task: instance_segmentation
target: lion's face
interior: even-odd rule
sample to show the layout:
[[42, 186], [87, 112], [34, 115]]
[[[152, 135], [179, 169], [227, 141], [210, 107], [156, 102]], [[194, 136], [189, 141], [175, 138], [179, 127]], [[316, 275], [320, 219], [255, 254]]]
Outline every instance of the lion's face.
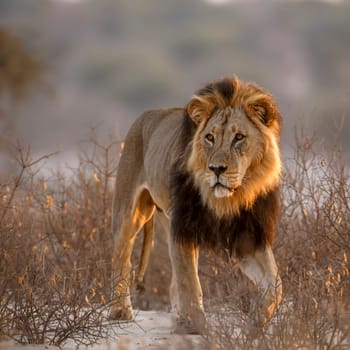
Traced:
[[249, 120], [243, 111], [239, 109], [229, 108], [217, 111], [209, 120], [201, 132], [200, 137], [203, 161], [207, 164], [198, 172], [202, 172], [203, 180], [209, 187], [207, 191], [211, 191], [216, 198], [229, 197], [233, 195], [239, 188], [245, 180], [247, 170], [252, 163], [256, 163], [264, 152], [264, 140], [256, 128]]
[[191, 147], [191, 151], [187, 163], [187, 170], [193, 174], [195, 184], [200, 192], [203, 203], [207, 205], [220, 217], [239, 213], [240, 209], [252, 206], [257, 196], [266, 193], [279, 183], [281, 164], [278, 142], [279, 124], [277, 112], [268, 94], [264, 94], [253, 85], [246, 86], [234, 86], [231, 98], [227, 100], [227, 94], [223, 96], [215, 88], [211, 91], [205, 90], [203, 95], [195, 95], [188, 107], [188, 113], [197, 126]]

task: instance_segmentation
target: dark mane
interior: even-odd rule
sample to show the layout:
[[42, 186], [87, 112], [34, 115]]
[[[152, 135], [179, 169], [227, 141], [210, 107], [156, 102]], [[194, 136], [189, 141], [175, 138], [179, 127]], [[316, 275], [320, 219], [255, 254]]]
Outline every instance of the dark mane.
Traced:
[[239, 215], [218, 219], [207, 206], [202, 203], [199, 192], [196, 189], [190, 175], [176, 169], [175, 164], [171, 178], [172, 214], [171, 226], [172, 238], [178, 243], [186, 245], [190, 244], [216, 251], [226, 250], [231, 254], [241, 257], [256, 250], [268, 244], [272, 246], [275, 238], [276, 224], [276, 219], [279, 214], [279, 189], [277, 188], [265, 195], [257, 198], [253, 207], [249, 210], [242, 210]]
[[227, 103], [229, 103], [233, 96], [235, 91], [234, 88], [234, 79], [232, 78], [225, 78], [221, 80], [220, 80], [210, 83], [203, 88], [197, 91], [196, 95], [200, 96], [204, 96], [212, 94], [216, 91], [222, 96]]

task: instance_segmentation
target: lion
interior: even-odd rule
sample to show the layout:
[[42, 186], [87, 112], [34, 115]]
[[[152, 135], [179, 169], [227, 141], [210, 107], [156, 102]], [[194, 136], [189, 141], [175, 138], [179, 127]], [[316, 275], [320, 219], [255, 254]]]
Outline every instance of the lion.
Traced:
[[227, 251], [239, 264], [240, 270], [262, 290], [262, 300], [259, 319], [263, 326], [272, 317], [282, 298], [282, 284], [272, 249], [274, 243], [279, 213], [279, 192], [281, 173], [281, 161], [279, 143], [281, 115], [272, 96], [254, 83], [245, 82], [233, 76], [210, 83], [193, 95], [185, 108], [162, 109], [146, 111], [135, 121], [128, 132], [119, 165], [113, 203], [113, 233], [115, 238], [114, 257], [115, 266], [114, 271], [118, 279], [110, 312], [110, 319], [134, 319], [130, 293], [131, 254], [137, 233], [144, 227], [145, 239], [141, 261], [139, 283], [143, 278], [153, 240], [153, 215], [158, 212], [169, 237], [169, 251], [172, 269], [170, 292], [172, 308], [176, 316], [176, 333], [202, 333], [206, 327], [202, 290], [198, 274], [199, 248], [206, 248], [218, 254]]

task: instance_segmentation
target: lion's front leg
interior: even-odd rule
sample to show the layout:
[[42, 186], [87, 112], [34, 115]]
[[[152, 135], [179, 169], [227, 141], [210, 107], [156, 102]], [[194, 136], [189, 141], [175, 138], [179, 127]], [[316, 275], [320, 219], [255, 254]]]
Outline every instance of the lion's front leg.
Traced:
[[175, 333], [181, 333], [194, 334], [201, 333], [205, 330], [206, 322], [203, 306], [203, 296], [198, 274], [198, 256], [199, 252], [198, 248], [193, 245], [181, 245], [170, 239], [170, 251], [173, 273], [175, 276], [175, 286], [177, 294], [177, 298], [176, 298], [178, 305], [175, 305], [175, 310], [177, 313], [176, 326]]
[[266, 246], [266, 248], [257, 250], [254, 254], [244, 257], [240, 263], [240, 268], [243, 273], [261, 289], [262, 295], [262, 302], [259, 308], [260, 313], [258, 321], [264, 328], [271, 318], [282, 300], [282, 283], [279, 275], [278, 270], [272, 250], [270, 246]]
[[130, 275], [131, 267], [130, 258], [134, 241], [135, 240], [125, 236], [117, 241], [116, 250], [114, 257], [113, 283], [115, 284], [115, 290], [114, 299], [111, 305], [109, 316], [110, 320], [132, 320], [134, 317], [130, 294], [130, 282], [131, 284]]

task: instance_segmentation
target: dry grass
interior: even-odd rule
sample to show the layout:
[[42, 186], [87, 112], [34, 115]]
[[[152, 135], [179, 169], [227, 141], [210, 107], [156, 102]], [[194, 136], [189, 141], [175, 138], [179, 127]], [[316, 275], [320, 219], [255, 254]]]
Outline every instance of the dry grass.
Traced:
[[[110, 225], [112, 190], [121, 144], [112, 142], [102, 146], [93, 136], [80, 154], [80, 166], [43, 177], [38, 171], [45, 159], [32, 160], [26, 149], [16, 146], [14, 156], [17, 161], [17, 175], [2, 178], [0, 189], [0, 333], [23, 343], [47, 343], [62, 346], [69, 339], [74, 339], [77, 344], [91, 344], [110, 333], [106, 313], [113, 283], [110, 279], [112, 258]], [[345, 349], [350, 343], [350, 278], [349, 274], [350, 244], [350, 187], [349, 168], [341, 158], [343, 154], [335, 149], [324, 150], [318, 141], [301, 134], [296, 137], [295, 155], [285, 161], [282, 201], [283, 206], [279, 236], [275, 250], [283, 281], [284, 301], [266, 332], [254, 326], [252, 319], [259, 303], [259, 294], [227, 261], [203, 254], [201, 258], [200, 271], [208, 314], [212, 326], [206, 336], [211, 349]], [[141, 295], [133, 295], [136, 307], [147, 309], [167, 309], [169, 305], [168, 290], [170, 268], [165, 235], [157, 231], [158, 238], [146, 278], [146, 291]], [[138, 261], [139, 248], [135, 250], [134, 261]], [[136, 245], [140, 246], [141, 234]]]
[[0, 332], [15, 339], [22, 343], [45, 343], [62, 346], [68, 338], [74, 339], [77, 344], [89, 344], [108, 334], [106, 311], [111, 294], [111, 240], [110, 227], [112, 187], [120, 149], [120, 144], [111, 143], [106, 146], [100, 144], [94, 139], [85, 147], [88, 151], [81, 152], [80, 165], [77, 169], [71, 169], [64, 173], [58, 172], [46, 178], [42, 177], [38, 171], [47, 156], [32, 161], [29, 151], [16, 145], [14, 156], [17, 162], [18, 175], [12, 176], [1, 187], [0, 202], [0, 238], [1, 242], [0, 253]]

